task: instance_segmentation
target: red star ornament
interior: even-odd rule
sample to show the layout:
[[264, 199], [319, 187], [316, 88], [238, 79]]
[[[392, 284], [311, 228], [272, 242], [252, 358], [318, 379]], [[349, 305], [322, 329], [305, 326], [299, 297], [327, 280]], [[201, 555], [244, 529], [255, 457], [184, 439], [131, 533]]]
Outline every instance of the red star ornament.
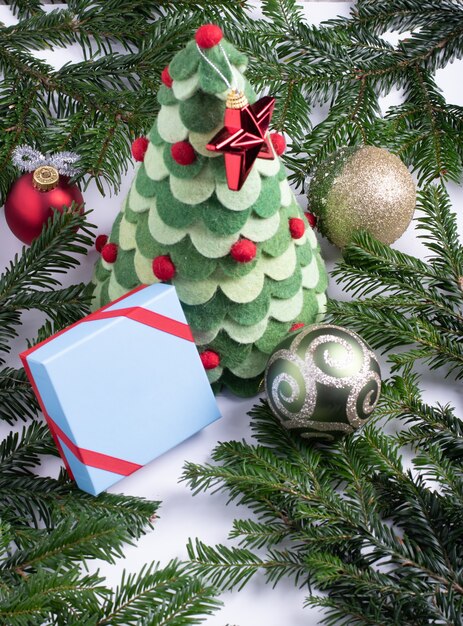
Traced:
[[[228, 186], [231, 190], [237, 191], [241, 189], [254, 163], [256, 158], [275, 159], [274, 153], [267, 134], [274, 108], [275, 98], [266, 96], [251, 105], [244, 100], [245, 105], [238, 108], [230, 108], [228, 103], [234, 99], [227, 99], [227, 107], [225, 111], [224, 126], [210, 141], [207, 145], [208, 150], [224, 153], [226, 173]], [[243, 94], [239, 94], [242, 99]]]

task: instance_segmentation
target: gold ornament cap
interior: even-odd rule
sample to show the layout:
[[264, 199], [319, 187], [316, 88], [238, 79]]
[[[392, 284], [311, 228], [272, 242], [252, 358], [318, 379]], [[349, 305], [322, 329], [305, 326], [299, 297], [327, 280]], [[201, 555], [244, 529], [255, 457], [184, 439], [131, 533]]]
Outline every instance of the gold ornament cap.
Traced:
[[233, 109], [240, 109], [244, 107], [248, 104], [248, 100], [243, 92], [236, 89], [232, 89], [228, 94], [226, 104], [226, 108]]
[[34, 187], [40, 191], [48, 191], [56, 188], [59, 182], [59, 173], [56, 168], [48, 165], [40, 166], [33, 172], [32, 182]]

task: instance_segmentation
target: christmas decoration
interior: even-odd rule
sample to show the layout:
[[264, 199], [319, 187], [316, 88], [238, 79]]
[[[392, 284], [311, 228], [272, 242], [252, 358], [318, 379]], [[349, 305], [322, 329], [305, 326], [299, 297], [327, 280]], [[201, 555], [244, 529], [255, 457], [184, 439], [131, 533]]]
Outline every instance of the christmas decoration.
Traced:
[[317, 226], [321, 233], [333, 243], [341, 248], [348, 244], [354, 232], [360, 229], [365, 230], [385, 244], [391, 244], [405, 232], [413, 216], [416, 200], [415, 187], [412, 177], [401, 160], [384, 149], [371, 146], [362, 146], [350, 148], [342, 148], [333, 154], [317, 168], [309, 186], [308, 196], [310, 209], [318, 218]]
[[[96, 266], [94, 277], [96, 308], [118, 298], [140, 284], [169, 281], [175, 286], [194, 336], [210, 381], [216, 390], [225, 385], [239, 395], [252, 395], [258, 391], [269, 355], [295, 323], [309, 324], [320, 319], [324, 311], [327, 277], [315, 235], [309, 226], [288, 184], [284, 167], [277, 154], [283, 150], [283, 139], [279, 134], [272, 142], [266, 130], [273, 106], [271, 99], [257, 99], [243, 75], [247, 58], [225, 40], [215, 28], [198, 31], [195, 39], [176, 55], [164, 71], [158, 98], [161, 108], [148, 137], [148, 146], [126, 201], [113, 226], [107, 245], [117, 246], [117, 259], [103, 254]], [[223, 136], [225, 149], [232, 133], [222, 129], [224, 117], [236, 115], [237, 142], [229, 154], [210, 150], [211, 145], [219, 145], [218, 137]], [[240, 190], [230, 190], [229, 156], [241, 164], [233, 170], [239, 179], [249, 173]], [[248, 149], [249, 136], [240, 125], [244, 118], [257, 120], [251, 131], [256, 134], [254, 148]], [[229, 109], [230, 99], [243, 97], [249, 102], [236, 109]]]
[[331, 441], [340, 436], [353, 432], [368, 420], [378, 400], [381, 386], [380, 369], [375, 355], [363, 340], [354, 332], [342, 327], [331, 325], [312, 325], [296, 333], [292, 333], [276, 348], [269, 361], [265, 375], [265, 383], [269, 404], [284, 426], [305, 438]]
[[[148, 287], [138, 288], [112, 305], [108, 305], [46, 341], [33, 347], [21, 355], [24, 366], [66, 467], [81, 489], [96, 495], [221, 416], [220, 415], [188, 326], [173, 287], [158, 284]], [[104, 355], [104, 372], [101, 360], [92, 357], [96, 354]], [[69, 381], [79, 380], [78, 391]]]
[[17, 238], [28, 245], [38, 236], [49, 219], [53, 214], [54, 210], [61, 211], [68, 209], [74, 204], [77, 210], [83, 210], [83, 197], [77, 186], [69, 183], [69, 176], [73, 175], [76, 171], [73, 165], [78, 158], [77, 154], [66, 152], [50, 155], [44, 155], [26, 145], [15, 149], [13, 156], [13, 163], [18, 167], [27, 171], [12, 185], [5, 202], [5, 217], [8, 225]]

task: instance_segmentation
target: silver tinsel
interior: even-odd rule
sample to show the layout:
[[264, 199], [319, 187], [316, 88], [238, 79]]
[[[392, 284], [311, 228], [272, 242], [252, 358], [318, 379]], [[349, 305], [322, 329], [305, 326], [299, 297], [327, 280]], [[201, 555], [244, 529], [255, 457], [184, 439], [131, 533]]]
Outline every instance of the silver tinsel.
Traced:
[[47, 165], [55, 168], [59, 174], [66, 176], [72, 176], [78, 173], [79, 169], [73, 166], [80, 159], [77, 153], [66, 151], [53, 154], [43, 154], [39, 151], [27, 145], [15, 147], [12, 156], [12, 160], [15, 165], [24, 171], [29, 172], [36, 170], [38, 167]]

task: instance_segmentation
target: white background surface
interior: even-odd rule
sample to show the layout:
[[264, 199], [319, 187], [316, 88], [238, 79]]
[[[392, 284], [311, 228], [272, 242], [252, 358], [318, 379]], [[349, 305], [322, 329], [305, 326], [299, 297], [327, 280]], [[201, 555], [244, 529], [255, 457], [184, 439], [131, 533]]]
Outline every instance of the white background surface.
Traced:
[[[218, 494], [193, 496], [186, 485], [177, 483], [185, 460], [201, 463], [209, 461], [210, 452], [217, 442], [235, 439], [249, 438], [249, 419], [246, 414], [255, 401], [242, 400], [223, 394], [217, 398], [223, 418], [117, 485], [111, 491], [163, 501], [153, 532], [141, 539], [135, 547], [128, 546], [125, 551], [126, 557], [114, 566], [101, 563], [100, 571], [111, 585], [117, 585], [123, 568], [133, 571], [138, 571], [145, 562], [158, 561], [165, 563], [173, 557], [185, 558], [187, 539], [198, 537], [207, 543], [225, 542], [233, 520], [237, 516], [248, 517], [248, 510], [226, 504], [226, 497]], [[297, 590], [290, 581], [280, 583], [275, 590], [266, 585], [263, 576], [257, 576], [243, 591], [223, 595], [225, 608], [206, 621], [207, 626], [261, 626], [309, 626], [318, 624], [320, 613], [316, 610], [302, 607], [307, 590]], [[132, 180], [133, 168], [122, 180], [120, 192], [112, 197], [101, 197], [93, 185], [85, 192], [86, 206], [94, 210], [91, 220], [97, 224], [99, 233], [108, 233]], [[456, 383], [448, 382], [442, 383], [439, 374], [424, 373], [425, 398], [429, 401], [451, 402], [457, 408], [457, 414], [463, 415], [460, 387]], [[437, 82], [450, 102], [463, 105], [461, 82], [462, 61], [437, 72]], [[309, 22], [316, 23], [339, 15], [348, 15], [350, 3], [344, 2], [303, 3]], [[7, 265], [14, 255], [21, 251], [21, 244], [8, 229], [1, 209], [0, 214], [0, 269]], [[403, 251], [423, 257], [424, 250], [411, 227], [394, 246]], [[90, 280], [97, 253], [92, 251], [79, 269], [70, 273], [66, 283]], [[80, 60], [78, 48], [41, 53], [41, 57], [55, 64]], [[33, 337], [42, 320], [33, 315], [24, 318], [23, 337]], [[451, 184], [449, 188], [455, 211], [461, 215], [463, 209], [463, 194], [460, 187]], [[325, 241], [321, 241], [323, 253], [330, 270], [338, 257], [338, 251]], [[59, 466], [59, 460], [50, 460], [42, 469], [43, 474], [55, 475]], [[8, 8], [0, 5], [0, 20], [7, 24], [15, 22]], [[384, 109], [400, 101], [400, 94], [394, 93], [383, 100]], [[20, 340], [11, 360], [12, 365], [19, 366], [17, 352], [25, 347]], [[320, 121], [327, 112], [326, 108], [315, 111], [312, 117], [314, 123]], [[331, 280], [329, 296], [339, 297], [340, 293]], [[463, 220], [459, 217], [460, 234], [463, 234]], [[395, 40], [398, 35], [392, 33], [391, 40]], [[2, 436], [6, 430], [4, 426], [0, 431]], [[90, 563], [92, 571], [96, 566]]]

